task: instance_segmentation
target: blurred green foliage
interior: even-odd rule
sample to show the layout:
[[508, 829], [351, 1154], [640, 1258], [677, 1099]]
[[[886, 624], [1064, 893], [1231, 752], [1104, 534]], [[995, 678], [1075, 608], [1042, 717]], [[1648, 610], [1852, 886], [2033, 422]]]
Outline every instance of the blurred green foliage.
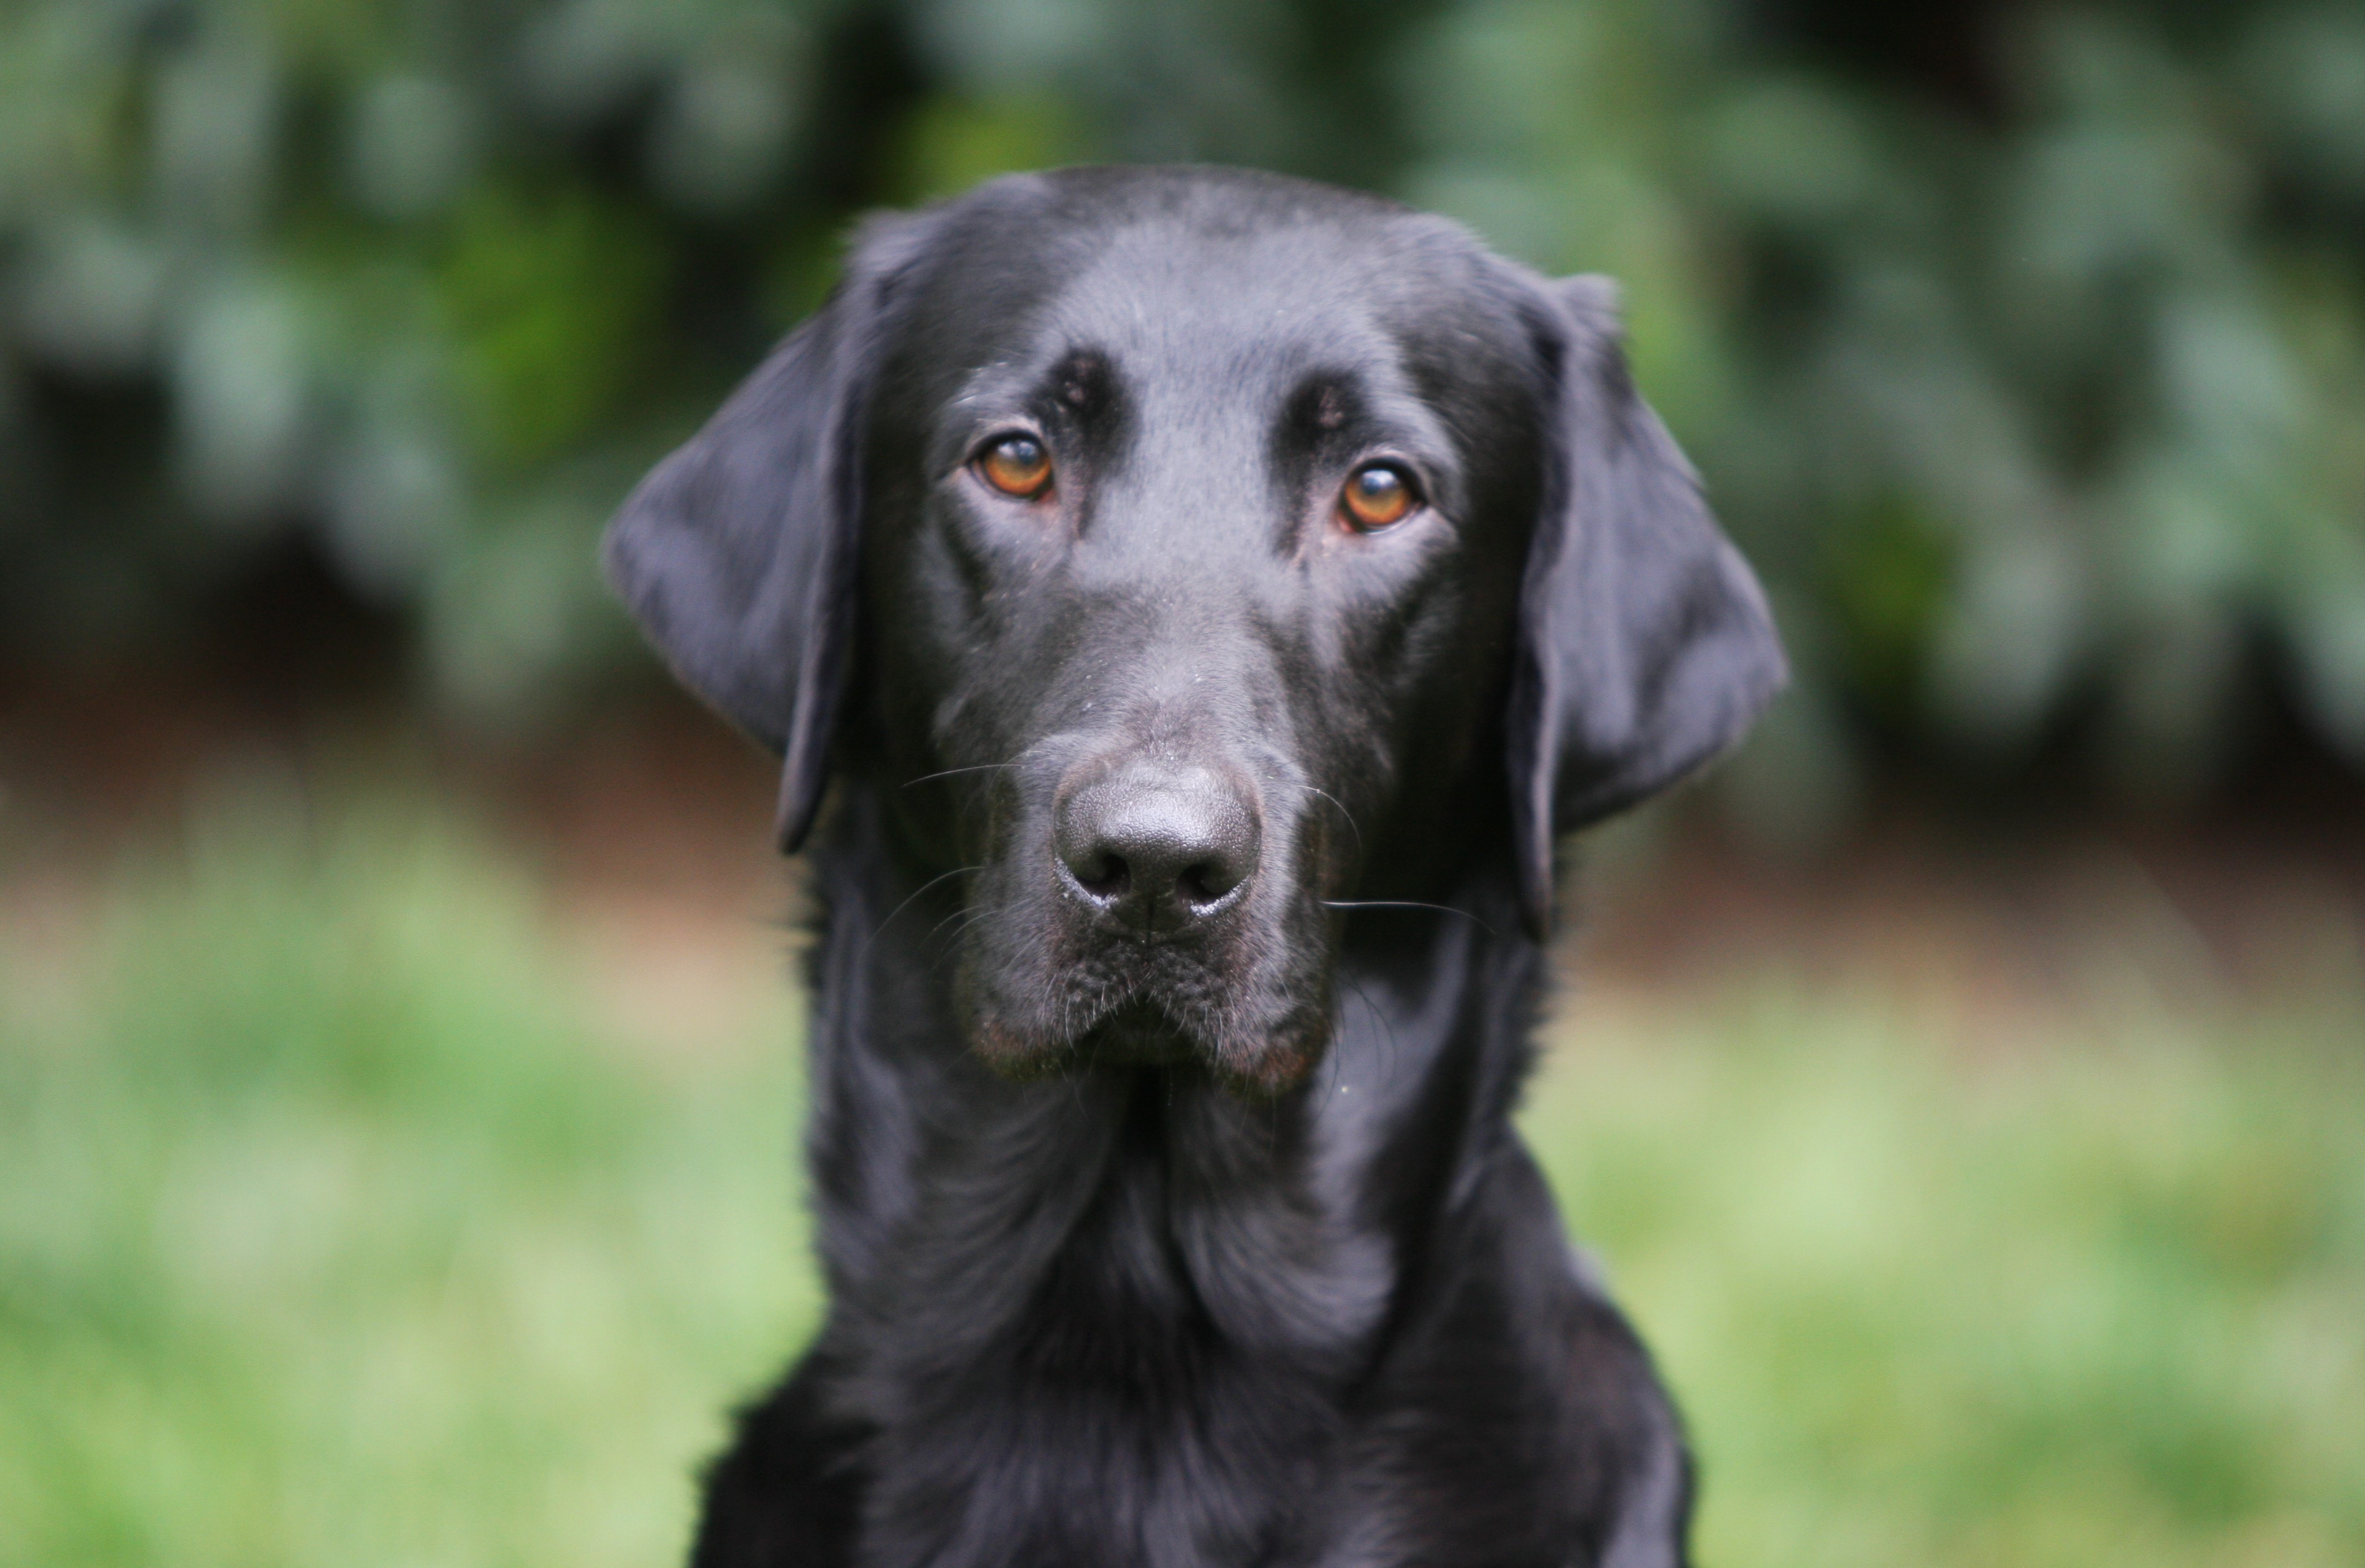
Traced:
[[1735, 802], [1779, 833], [1844, 819], [1862, 760], [1899, 743], [2005, 768], [2063, 744], [2124, 790], [2171, 799], [2207, 788], [2276, 702], [2365, 766], [2365, 13], [2336, 0], [1902, 7], [1889, 24], [1820, 0], [6, 0], [0, 29], [0, 633], [20, 656], [162, 644], [261, 556], [307, 539], [351, 591], [396, 615], [437, 699], [493, 714], [522, 711], [617, 667], [628, 643], [589, 569], [589, 542], [614, 498], [823, 291], [853, 213], [956, 190], [1000, 170], [1094, 158], [1241, 161], [1378, 187], [1459, 217], [1534, 264], [1622, 278], [1641, 378], [1706, 473], [1724, 516], [1771, 580], [1804, 678], [1734, 780]]
[[[176, 846], [127, 859], [62, 946], [33, 921], [0, 919], [0, 1562], [107, 1568], [648, 1563], [679, 1560], [696, 1466], [721, 1443], [724, 1416], [813, 1331], [820, 1300], [793, 1174], [792, 1000], [766, 975], [741, 1038], [666, 1048], [619, 1033], [526, 868], [448, 817], [385, 799], [304, 798], [250, 784], [201, 796]], [[1686, 1406], [1704, 1466], [1701, 1560], [1732, 1568], [2355, 1568], [2365, 1563], [2365, 1133], [2355, 1043], [2365, 1023], [2351, 930], [2349, 968], [2297, 994], [2166, 1007], [2135, 965], [2079, 964], [2090, 995], [2057, 1012], [1965, 1023], [1975, 1000], [1800, 980], [1570, 1004], [1526, 1124], [1579, 1236], [1597, 1247]]]

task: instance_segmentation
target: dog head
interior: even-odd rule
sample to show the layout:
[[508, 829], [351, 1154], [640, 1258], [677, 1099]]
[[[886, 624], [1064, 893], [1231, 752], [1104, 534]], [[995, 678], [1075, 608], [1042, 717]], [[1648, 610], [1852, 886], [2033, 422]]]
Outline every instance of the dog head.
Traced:
[[802, 841], [833, 769], [878, 790], [901, 846], [925, 868], [967, 876], [958, 997], [974, 1050], [1011, 1072], [1115, 1057], [1198, 1061], [1238, 1086], [1271, 1092], [1301, 1079], [1328, 1040], [1341, 904], [1429, 895], [1473, 857], [1507, 849], [1532, 928], [1551, 921], [1554, 837], [1659, 790], [1732, 745], [1782, 682], [1785, 666], [1759, 588], [1708, 514], [1689, 468], [1627, 378], [1606, 283], [1545, 280], [1488, 252], [1457, 227], [1373, 198], [1270, 176], [1199, 168], [1020, 175], [862, 233], [837, 291], [624, 506], [607, 544], [611, 576], [682, 679], [783, 758], [782, 845]]

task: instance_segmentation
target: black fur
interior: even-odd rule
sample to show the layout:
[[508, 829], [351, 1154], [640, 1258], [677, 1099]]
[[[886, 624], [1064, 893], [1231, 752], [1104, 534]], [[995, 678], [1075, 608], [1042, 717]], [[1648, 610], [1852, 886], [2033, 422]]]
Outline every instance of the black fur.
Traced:
[[[683, 679], [784, 756], [782, 842], [801, 841], [829, 776], [841, 787], [813, 854], [826, 912], [813, 955], [812, 1167], [832, 1310], [818, 1340], [712, 1473], [694, 1561], [702, 1568], [1460, 1564], [1669, 1568], [1683, 1562], [1689, 1474], [1676, 1418], [1632, 1334], [1565, 1243], [1548, 1192], [1509, 1123], [1542, 975], [1554, 834], [1660, 790], [1732, 743], [1781, 682], [1783, 663], [1754, 581], [1710, 521], [1679, 454], [1628, 383], [1601, 282], [1547, 282], [1486, 252], [1459, 229], [1370, 197], [1236, 171], [1170, 168], [1020, 176], [865, 231], [839, 291], [623, 509], [609, 544], [614, 578]], [[1347, 525], [1340, 486], [1375, 458], [1396, 464], [1426, 505], [1375, 532]], [[1055, 477], [1037, 498], [1004, 495], [981, 476], [979, 454], [1014, 430], [1048, 450]]]

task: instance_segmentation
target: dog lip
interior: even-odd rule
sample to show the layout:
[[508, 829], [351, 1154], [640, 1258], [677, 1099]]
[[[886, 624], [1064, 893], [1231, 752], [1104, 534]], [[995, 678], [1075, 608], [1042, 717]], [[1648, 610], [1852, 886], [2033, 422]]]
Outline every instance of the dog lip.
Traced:
[[1104, 938], [1065, 964], [1057, 962], [1014, 991], [971, 991], [962, 1005], [964, 1033], [976, 1058], [1004, 1078], [1026, 1081], [1105, 1069], [1174, 1068], [1201, 1072], [1227, 1091], [1253, 1099], [1270, 1099], [1300, 1082], [1323, 1055], [1332, 1026], [1328, 1006], [1294, 1006], [1272, 1013], [1253, 1004], [1254, 982], [1175, 947]]
[[1115, 1009], [1085, 1031], [1076, 1043], [1076, 1048], [1086, 1059], [1098, 1060], [1110, 1054], [1126, 1062], [1150, 1065], [1183, 1065], [1203, 1061], [1210, 1056], [1205, 1047], [1151, 998], [1138, 997]]
[[1120, 1005], [1070, 1038], [1030, 1038], [998, 1019], [980, 1022], [973, 1047], [979, 1058], [1000, 1076], [1018, 1081], [1033, 1081], [1102, 1070], [1155, 1070], [1198, 1074], [1237, 1098], [1260, 1103], [1276, 1100], [1303, 1083], [1320, 1058], [1328, 1039], [1328, 1027], [1283, 1026], [1249, 1045], [1209, 1042], [1149, 999], [1137, 998]]

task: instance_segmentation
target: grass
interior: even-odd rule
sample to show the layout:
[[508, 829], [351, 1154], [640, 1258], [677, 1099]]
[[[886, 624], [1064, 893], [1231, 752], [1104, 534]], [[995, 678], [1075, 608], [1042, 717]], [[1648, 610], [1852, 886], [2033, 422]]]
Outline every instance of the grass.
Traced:
[[2141, 1562], [2151, 1568], [2320, 1568], [2365, 1562], [2365, 1015], [2352, 1005], [2193, 1022], [2136, 1014], [1984, 1061], [1931, 1047], [1932, 1010], [1767, 989], [1687, 1020], [1660, 1011], [1593, 1027], [1554, 1062], [1529, 1123], [1577, 1231], [1599, 1248], [1690, 1416], [1707, 1481], [1700, 1544], [1706, 1564], [2051, 1568]]
[[[0, 925], [0, 1564], [508, 1564], [667, 1562], [686, 1540], [694, 1463], [721, 1439], [723, 1411], [783, 1361], [816, 1314], [793, 1167], [795, 1013], [784, 998], [705, 1052], [636, 1050], [597, 1005], [526, 868], [442, 813], [363, 807], [287, 832], [288, 814], [234, 797], [196, 812], [182, 849], [126, 862], [100, 889], [87, 937], [65, 951]], [[2294, 1568], [2365, 1563], [2365, 1010], [2353, 991], [2182, 1011], [2129, 999], [2029, 1025], [2003, 1048], [1962, 1049], [1960, 1019], [1944, 1000], [1768, 980], [1712, 993], [1575, 1002], [1528, 1122], [1579, 1231], [1601, 1255], [1688, 1409], [1707, 1475], [1700, 1557], [1711, 1568], [2032, 1568], [2121, 1562]]]
[[197, 823], [185, 857], [127, 869], [107, 894], [87, 975], [63, 987], [16, 952], [0, 958], [0, 1564], [649, 1564], [680, 1555], [695, 1460], [719, 1442], [723, 1410], [787, 1356], [815, 1314], [792, 1164], [793, 1013], [781, 1004], [779, 1048], [679, 1063], [633, 1056], [568, 1002], [586, 991], [548, 936], [523, 872], [444, 822], [365, 812], [295, 845], [234, 810]]

